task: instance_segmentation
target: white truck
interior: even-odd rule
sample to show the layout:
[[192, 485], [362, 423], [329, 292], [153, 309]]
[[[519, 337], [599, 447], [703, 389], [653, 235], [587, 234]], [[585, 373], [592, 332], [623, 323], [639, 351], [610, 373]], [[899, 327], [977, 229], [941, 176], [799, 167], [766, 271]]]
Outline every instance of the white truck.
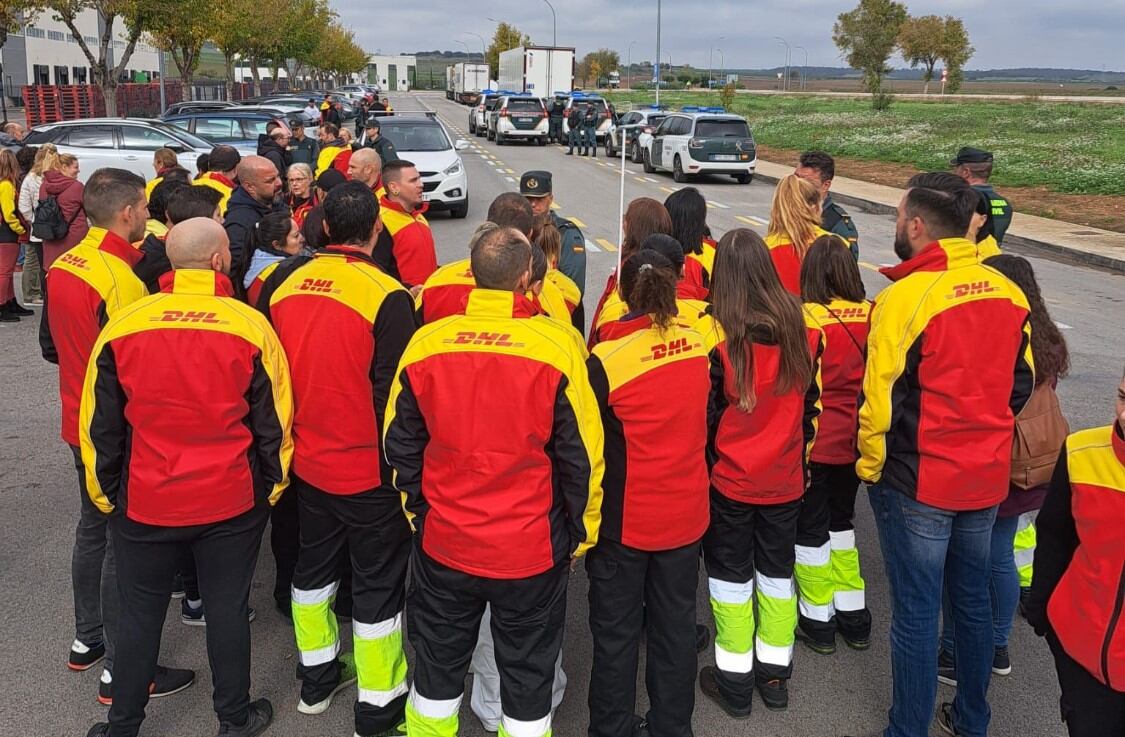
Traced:
[[575, 65], [575, 47], [552, 47], [531, 46], [513, 48], [499, 55], [499, 89], [519, 93], [532, 94], [542, 98], [549, 98], [556, 92], [569, 93], [573, 88]]
[[452, 99], [463, 104], [475, 104], [479, 99], [480, 91], [489, 89], [489, 68], [487, 64], [461, 62], [452, 66]]
[[455, 65], [449, 65], [446, 67], [445, 80], [445, 84], [446, 98], [450, 100], [454, 100], [454, 79]]

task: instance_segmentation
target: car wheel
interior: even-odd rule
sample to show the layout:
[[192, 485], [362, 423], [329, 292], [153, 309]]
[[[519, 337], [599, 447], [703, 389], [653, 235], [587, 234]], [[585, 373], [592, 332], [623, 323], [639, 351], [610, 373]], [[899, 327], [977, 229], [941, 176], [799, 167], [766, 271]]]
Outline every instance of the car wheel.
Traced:
[[537, 140], [537, 144], [540, 146], [544, 146], [548, 143], [547, 137], [539, 137]]
[[471, 134], [475, 134], [476, 130], [475, 124], [471, 121], [470, 120], [469, 127], [469, 133]]
[[643, 156], [642, 163], [645, 173], [656, 173], [656, 168], [652, 165], [649, 149], [644, 149], [642, 155]]
[[607, 135], [605, 142], [605, 153], [608, 158], [615, 158], [617, 153], [614, 144], [613, 138]]
[[749, 173], [744, 173], [740, 174], [734, 175], [735, 180], [740, 184], [750, 184], [753, 179], [753, 175]]
[[632, 146], [631, 159], [633, 163], [642, 163], [643, 160], [642, 155], [642, 151], [638, 143], [634, 142]]
[[469, 207], [467, 200], [464, 204], [452, 207], [449, 210], [450, 217], [456, 219], [462, 219], [467, 216]]
[[688, 176], [684, 173], [679, 155], [677, 155], [674, 160], [673, 167], [673, 180], [678, 183], [683, 183], [688, 181]]
[[494, 131], [490, 128], [487, 133], [486, 136], [487, 140], [493, 140], [495, 139], [495, 135]]
[[498, 130], [495, 135], [495, 141], [497, 146], [501, 146], [505, 144], [507, 140]]

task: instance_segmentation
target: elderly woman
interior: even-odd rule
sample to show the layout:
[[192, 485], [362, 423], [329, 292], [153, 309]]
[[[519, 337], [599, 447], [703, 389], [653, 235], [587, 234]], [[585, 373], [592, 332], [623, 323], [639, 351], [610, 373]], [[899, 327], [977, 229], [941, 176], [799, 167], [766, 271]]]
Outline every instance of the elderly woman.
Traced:
[[298, 223], [299, 227], [304, 225], [305, 218], [310, 210], [319, 203], [313, 185], [312, 168], [306, 163], [295, 163], [290, 166], [287, 172], [287, 180], [289, 189], [288, 202], [294, 220]]

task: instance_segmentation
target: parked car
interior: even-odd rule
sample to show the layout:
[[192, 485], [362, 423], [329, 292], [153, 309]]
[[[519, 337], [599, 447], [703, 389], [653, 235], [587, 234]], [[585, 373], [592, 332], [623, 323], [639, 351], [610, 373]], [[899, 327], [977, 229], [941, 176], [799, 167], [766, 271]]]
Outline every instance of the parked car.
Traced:
[[751, 183], [756, 167], [756, 146], [748, 122], [741, 116], [726, 113], [723, 108], [684, 107], [682, 112], [669, 114], [655, 129], [643, 149], [643, 164], [645, 172], [652, 173], [658, 170], [671, 171], [676, 182], [687, 182], [692, 175], [712, 173], [728, 174], [742, 184]]
[[170, 104], [161, 116], [162, 120], [169, 116], [187, 113], [217, 110], [233, 107], [237, 104], [229, 101], [187, 101]]
[[448, 210], [453, 218], [464, 218], [468, 213], [468, 180], [466, 170], [458, 152], [469, 147], [469, 142], [462, 139], [452, 140], [444, 126], [433, 116], [396, 115], [381, 118], [381, 135], [393, 143], [399, 156], [414, 163], [422, 176], [424, 188], [424, 196], [431, 210]]
[[667, 108], [654, 107], [626, 112], [620, 118], [612, 134], [605, 138], [606, 155], [611, 158], [616, 157], [623, 148], [628, 156], [634, 163], [642, 163], [643, 157], [642, 151], [645, 140], [668, 114]]
[[246, 105], [222, 110], [186, 114], [166, 117], [166, 122], [216, 144], [232, 145], [244, 155], [256, 154], [259, 135], [264, 134], [268, 123], [277, 120], [289, 124], [296, 115], [288, 115], [276, 108], [257, 108]]
[[197, 156], [210, 152], [214, 144], [161, 120], [134, 118], [93, 118], [40, 125], [32, 128], [23, 141], [30, 146], [54, 143], [60, 152], [76, 155], [81, 163], [79, 178], [84, 181], [98, 168], [115, 167], [134, 172], [147, 180], [155, 176], [152, 166], [153, 152], [160, 148], [170, 148], [178, 153], [179, 164], [195, 175]]
[[494, 105], [500, 97], [500, 93], [496, 92], [487, 92], [482, 94], [477, 104], [470, 109], [469, 132], [479, 137], [485, 136], [487, 132], [488, 122], [488, 115]]
[[548, 114], [542, 98], [526, 95], [501, 95], [495, 103], [488, 115], [487, 139], [496, 141], [497, 145], [503, 145], [511, 140], [522, 140], [535, 141], [541, 146], [546, 144], [549, 133]]
[[614, 121], [607, 101], [603, 98], [593, 95], [575, 92], [566, 98], [565, 108], [562, 131], [564, 135], [568, 135], [570, 130], [569, 119], [571, 109], [576, 106], [584, 107], [588, 104], [593, 104], [598, 115], [598, 124], [595, 130], [596, 141], [601, 142], [614, 127]]
[[357, 84], [353, 85], [346, 85], [334, 88], [331, 92], [348, 98], [352, 100], [358, 101], [367, 95], [371, 93], [366, 86]]

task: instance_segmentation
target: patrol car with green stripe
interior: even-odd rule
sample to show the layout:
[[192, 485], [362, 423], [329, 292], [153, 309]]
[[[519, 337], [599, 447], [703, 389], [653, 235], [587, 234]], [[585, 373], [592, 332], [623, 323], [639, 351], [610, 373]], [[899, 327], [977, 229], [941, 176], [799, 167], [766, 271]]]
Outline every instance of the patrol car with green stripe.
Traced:
[[643, 165], [646, 172], [651, 173], [661, 170], [671, 172], [676, 182], [686, 182], [696, 175], [707, 174], [727, 174], [743, 184], [751, 183], [757, 165], [756, 146], [749, 124], [744, 117], [727, 113], [723, 108], [687, 106], [679, 112], [669, 114], [643, 143]]

